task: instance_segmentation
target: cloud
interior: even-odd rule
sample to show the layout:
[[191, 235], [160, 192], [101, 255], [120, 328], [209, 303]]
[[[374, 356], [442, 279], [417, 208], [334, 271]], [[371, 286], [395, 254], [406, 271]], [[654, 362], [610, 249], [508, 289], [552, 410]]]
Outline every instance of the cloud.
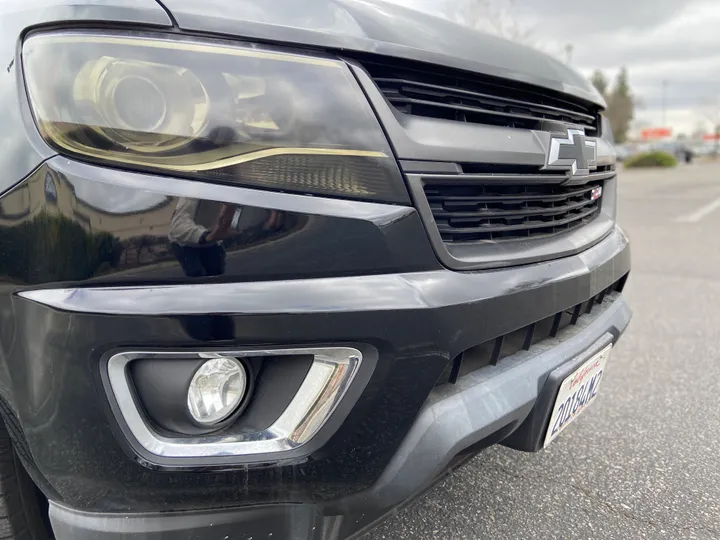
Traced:
[[638, 66], [675, 60], [694, 60], [702, 58], [717, 58], [720, 54], [720, 42], [717, 37], [717, 29], [720, 24], [720, 4], [697, 3], [687, 5], [674, 17], [655, 26], [649, 26], [636, 30], [620, 28], [602, 33], [587, 34], [580, 37], [572, 36], [558, 38], [556, 34], [550, 33], [544, 28], [538, 30], [539, 39], [555, 43], [572, 43], [575, 48], [575, 62], [582, 67], [611, 68], [619, 65]]
[[595, 34], [613, 33], [628, 30], [642, 30], [658, 26], [672, 19], [680, 13], [698, 3], [702, 3], [702, 0], [515, 0], [514, 5], [519, 17], [530, 20], [536, 20], [548, 34], [555, 35], [560, 32], [570, 40], [575, 36], [591, 36]]
[[[628, 68], [633, 91], [643, 104], [636, 114], [642, 122], [660, 125], [663, 115], [663, 80], [666, 88], [664, 99], [667, 120], [679, 131], [691, 132], [701, 119], [702, 103], [720, 94], [720, 0], [486, 0], [498, 8], [503, 9], [523, 27], [532, 29], [532, 43], [539, 48], [564, 60], [567, 45], [572, 45], [572, 64], [588, 77], [594, 69], [602, 69], [612, 78], [623, 65]], [[440, 16], [446, 13], [448, 3], [474, 0], [391, 0], [398, 3]]]
[[[683, 8], [654, 26], [650, 26], [634, 31], [620, 29], [585, 37], [576, 46], [575, 63], [588, 76], [593, 69], [598, 68], [614, 73], [622, 66], [627, 67], [633, 91], [643, 105], [637, 111], [638, 120], [658, 126], [664, 121], [678, 132], [692, 132], [698, 123], [704, 121], [702, 114], [703, 105], [714, 96], [720, 95], [720, 41], [717, 36], [717, 30], [720, 26], [720, 2], [691, 2], [684, 4], [677, 2]], [[666, 110], [663, 115], [663, 102]], [[641, 3], [651, 3], [647, 0]]]

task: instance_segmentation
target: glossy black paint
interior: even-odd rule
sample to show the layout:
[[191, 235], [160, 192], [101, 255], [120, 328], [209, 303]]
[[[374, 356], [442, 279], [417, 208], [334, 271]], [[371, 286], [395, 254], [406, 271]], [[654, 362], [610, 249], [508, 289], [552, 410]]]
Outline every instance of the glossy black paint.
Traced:
[[[206, 315], [223, 311], [215, 298], [185, 288], [174, 295], [203, 303], [201, 315], [130, 317], [78, 315], [46, 308], [13, 295], [30, 287], [86, 286], [212, 283], [279, 279], [440, 269], [413, 208], [275, 193], [100, 168], [56, 157], [49, 160], [0, 199], [0, 379], [0, 394], [21, 419], [42, 482], [54, 492], [53, 497], [77, 507], [101, 510], [211, 507], [246, 502], [330, 497], [367, 486], [382, 468], [383, 452], [368, 457], [376, 464], [358, 462], [356, 470], [341, 464], [348, 457], [334, 456], [319, 466], [311, 462], [298, 472], [294, 467], [264, 470], [249, 478], [243, 470], [197, 477], [181, 475], [171, 482], [167, 474], [153, 473], [139, 465], [117, 431], [99, 383], [100, 353], [122, 346], [187, 347], [202, 343], [216, 346], [330, 342], [362, 335], [364, 342], [377, 342], [390, 357], [402, 355], [388, 344], [394, 329], [386, 326], [384, 338], [372, 337], [347, 320], [345, 329], [302, 336], [301, 326], [329, 329], [328, 314], [319, 314], [314, 320], [277, 327], [272, 317], [246, 317]], [[200, 200], [194, 217], [209, 229], [226, 207], [237, 215], [231, 233], [213, 250], [223, 253], [217, 266], [200, 262], [201, 272], [194, 272], [172, 241], [173, 217], [180, 199]], [[393, 398], [404, 395], [403, 405], [410, 416], [423, 400], [418, 388], [430, 389], [448, 359], [420, 354], [407, 360], [413, 372], [427, 362], [425, 374], [403, 382], [402, 374]], [[373, 400], [364, 396], [336, 441], [350, 436]], [[381, 383], [395, 367], [391, 362], [375, 372], [371, 389]], [[9, 358], [32, 358], [33, 367], [15, 372]], [[97, 489], [107, 482], [119, 484], [111, 495]], [[388, 427], [404, 423], [401, 415], [384, 420]], [[290, 487], [284, 479], [297, 474], [304, 478]], [[344, 450], [355, 453], [365, 435]], [[234, 313], [242, 312], [249, 299], [235, 304]], [[396, 444], [391, 436], [382, 438], [382, 444]], [[317, 457], [332, 452], [334, 442]], [[336, 474], [352, 480], [338, 483]], [[238, 492], [237, 485], [246, 485], [248, 491]], [[78, 425], [93, 427], [79, 431]]]
[[438, 64], [534, 84], [573, 95], [604, 106], [603, 99], [582, 75], [561, 62], [532, 48], [513, 43], [421, 12], [379, 0], [314, 0], [310, 2], [297, 2], [293, 0], [210, 0], [199, 2], [192, 0], [164, 0], [163, 4], [168, 8], [182, 29], [238, 36], [245, 38], [304, 45], [340, 51], [365, 52]]
[[[267, 192], [110, 170], [54, 158], [35, 171], [29, 178], [0, 199], [0, 278], [22, 287], [89, 282], [134, 284], [293, 278], [390, 272], [401, 270], [426, 270], [440, 267], [428, 243], [417, 213], [409, 207], [343, 201]], [[213, 230], [224, 213], [230, 221], [221, 244], [187, 245], [181, 240], [188, 230]]]
[[[232, 316], [234, 338], [212, 341], [212, 345], [244, 345], [336, 342], [338, 335], [374, 343], [384, 359], [348, 420], [326, 446], [307, 463], [279, 467], [211, 472], [195, 475], [148, 470], [124, 452], [117, 439], [98, 381], [99, 357], [95, 352], [109, 347], [183, 347], [209, 344], [188, 334], [187, 318], [78, 315], [60, 312], [23, 300], [14, 300], [13, 313], [17, 326], [7, 358], [15, 405], [39, 471], [57, 491], [59, 500], [79, 509], [140, 511], [158, 509], [208, 508], [251, 503], [327, 499], [367, 487], [376, 478], [448, 360], [445, 353], [437, 353], [435, 343], [417, 344], [416, 326], [431, 329], [439, 321], [429, 314], [402, 328], [402, 313], [380, 317], [375, 313], [349, 314], [330, 317], [326, 314], [304, 315]], [[369, 329], [368, 324], [382, 326], [378, 331]], [[200, 323], [206, 316], [189, 319]], [[380, 391], [386, 384], [393, 392]]]
[[42, 142], [34, 125], [27, 106], [22, 73], [22, 65], [19, 52], [22, 38], [27, 30], [37, 25], [50, 24], [74, 24], [95, 21], [115, 21], [120, 24], [136, 24], [169, 27], [172, 23], [165, 11], [152, 0], [83, 0], [79, 1], [47, 0], [7, 0], [0, 7], [0, 172], [0, 194], [20, 181], [43, 161], [55, 153]]
[[[442, 384], [434, 388], [422, 406], [409, 431], [381, 475], [371, 488], [337, 500], [313, 503], [255, 505], [208, 512], [196, 511], [137, 514], [82, 512], [55, 503], [51, 504], [50, 515], [59, 537], [77, 540], [126, 540], [131, 537], [147, 540], [229, 537], [240, 535], [244, 540], [275, 537], [308, 540], [335, 540], [349, 537], [356, 538], [399, 504], [412, 499], [483, 448], [501, 441], [526, 418], [553, 368], [617, 340], [630, 321], [630, 311], [622, 298], [615, 297], [579, 324], [549, 343], [538, 344], [539, 349], [468, 375], [456, 384]], [[598, 251], [605, 253], [614, 252], [620, 264], [626, 249], [612, 244]]]
[[[152, 288], [156, 296], [130, 298], [139, 314], [97, 315], [89, 304], [77, 306], [77, 310], [55, 309], [18, 296], [3, 298], [2, 369], [13, 393], [4, 396], [16, 409], [40, 473], [58, 493], [58, 500], [72, 507], [103, 511], [142, 511], [216, 507], [265, 502], [326, 501], [368, 488], [379, 477], [447, 363], [462, 350], [569, 307], [615, 282], [629, 270], [629, 252], [625, 237], [620, 232], [581, 255], [531, 266], [518, 273], [516, 269], [462, 274], [446, 270], [417, 274], [293, 280], [276, 289], [263, 282], [254, 284], [260, 296], [253, 294], [253, 284], [231, 293], [234, 284], [208, 284], [192, 298], [184, 297], [182, 288]], [[381, 358], [367, 386], [347, 420], [330, 439], [328, 444], [303, 463], [193, 474], [149, 470], [123, 451], [99, 381], [99, 359], [108, 349], [130, 347], [257, 346], [337, 343], [338, 341], [373, 345]], [[187, 321], [205, 321], [209, 316], [162, 314], [172, 296], [204, 307], [204, 313], [213, 312], [221, 296], [234, 333], [226, 339], [200, 341], [188, 331]], [[285, 306], [295, 298], [311, 298], [314, 291], [321, 304], [287, 311]], [[366, 306], [356, 296], [363, 291], [375, 292], [376, 302]], [[115, 296], [119, 303], [126, 294], [122, 289], [102, 288], [97, 293]], [[15, 331], [7, 334], [5, 321], [15, 320]], [[322, 299], [337, 306], [328, 310]]]
[[[369, 523], [395, 495], [410, 496], [409, 486], [386, 482], [403, 441], [450, 361], [460, 352], [577, 304], [626, 275], [631, 264], [627, 240], [618, 228], [591, 249], [572, 256], [525, 266], [482, 272], [451, 272], [439, 263], [415, 208], [340, 200], [236, 187], [109, 169], [59, 158], [41, 141], [27, 109], [18, 53], [23, 33], [36, 26], [76, 25], [216, 33], [335, 52], [373, 53], [436, 63], [535, 84], [603, 105], [602, 100], [579, 74], [539, 53], [382, 2], [262, 0], [163, 0], [177, 22], [176, 26], [160, 4], [149, 0], [12, 1], [3, 3], [0, 24], [0, 57], [8, 60], [0, 74], [0, 318], [0, 393], [6, 415], [15, 416], [33, 463], [26, 464], [51, 500], [75, 509], [128, 513], [274, 505], [271, 512], [252, 512], [259, 531], [282, 519], [287, 531], [324, 524], [313, 507], [276, 503], [312, 503], [344, 512], [355, 498], [374, 511], [338, 526], [345, 534]], [[366, 386], [353, 397], [346, 423], [329, 426], [328, 443], [297, 462], [185, 472], [152, 466], [133, 452], [113, 415], [101, 381], [102, 355], [119, 348], [208, 348], [323, 345], [346, 343], [376, 349], [377, 362]], [[547, 148], [542, 135], [486, 126], [451, 126], [448, 122], [395, 117], [354, 68], [400, 159], [538, 163]], [[181, 201], [192, 202], [188, 218], [207, 231], [224, 222], [223, 243], [200, 249], [177, 241], [172, 220]], [[614, 160], [610, 146], [598, 162]], [[630, 317], [624, 304], [622, 322]]]

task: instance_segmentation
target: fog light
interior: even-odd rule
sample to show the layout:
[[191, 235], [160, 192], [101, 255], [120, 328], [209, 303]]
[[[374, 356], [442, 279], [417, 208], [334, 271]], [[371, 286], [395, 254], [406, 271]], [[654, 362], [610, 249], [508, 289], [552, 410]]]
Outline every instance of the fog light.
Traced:
[[247, 388], [247, 373], [243, 364], [235, 358], [222, 357], [208, 360], [197, 370], [189, 385], [187, 402], [190, 413], [196, 422], [203, 425], [212, 425], [220, 423], [234, 413], [244, 398]]

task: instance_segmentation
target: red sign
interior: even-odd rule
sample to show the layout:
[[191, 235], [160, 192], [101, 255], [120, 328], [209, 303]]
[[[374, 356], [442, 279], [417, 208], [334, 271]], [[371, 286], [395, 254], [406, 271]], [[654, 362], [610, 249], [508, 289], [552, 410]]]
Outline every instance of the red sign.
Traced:
[[703, 136], [703, 140], [707, 141], [711, 141], [720, 140], [720, 134], [706, 134]]
[[661, 139], [668, 138], [672, 137], [672, 129], [664, 127], [658, 127], [656, 128], [647, 128], [642, 130], [641, 135], [643, 140], [656, 140]]

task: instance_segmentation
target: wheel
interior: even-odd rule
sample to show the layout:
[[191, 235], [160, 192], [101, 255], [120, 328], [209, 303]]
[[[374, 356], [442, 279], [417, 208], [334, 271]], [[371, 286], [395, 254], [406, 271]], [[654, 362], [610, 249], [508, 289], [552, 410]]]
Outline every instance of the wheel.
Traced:
[[13, 446], [10, 436], [7, 431], [4, 424], [0, 420], [0, 540], [52, 540], [48, 515], [48, 502], [32, 481], [22, 464]]

